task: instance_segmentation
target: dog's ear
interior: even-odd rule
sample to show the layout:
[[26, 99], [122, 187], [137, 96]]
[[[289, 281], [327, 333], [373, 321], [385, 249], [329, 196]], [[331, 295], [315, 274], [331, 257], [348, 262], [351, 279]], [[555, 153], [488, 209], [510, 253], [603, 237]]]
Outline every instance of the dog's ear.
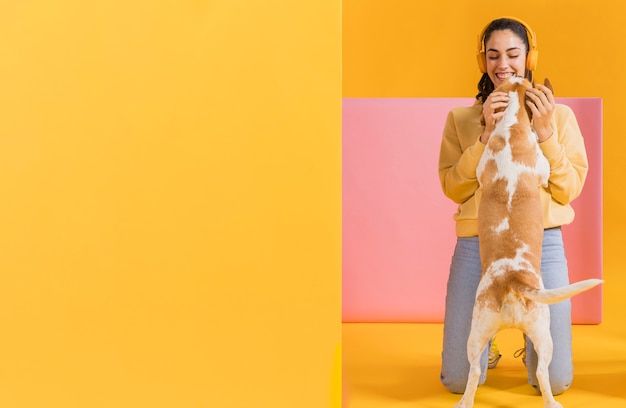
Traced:
[[533, 116], [532, 110], [531, 109], [526, 102], [526, 101], [530, 98], [526, 97], [524, 99], [524, 106], [529, 119], [530, 120], [532, 120]]
[[544, 80], [544, 86], [551, 90], [550, 91], [554, 93], [554, 90], [552, 85], [549, 79], [546, 77]]
[[534, 82], [529, 82], [525, 85], [527, 86], [522, 87], [521, 91], [524, 92], [524, 96], [522, 99], [524, 103], [524, 107], [528, 116], [529, 120], [532, 120], [533, 116], [531, 108], [530, 108], [526, 102], [530, 99], [527, 95], [526, 97], [526, 91], [529, 89], [534, 87]]

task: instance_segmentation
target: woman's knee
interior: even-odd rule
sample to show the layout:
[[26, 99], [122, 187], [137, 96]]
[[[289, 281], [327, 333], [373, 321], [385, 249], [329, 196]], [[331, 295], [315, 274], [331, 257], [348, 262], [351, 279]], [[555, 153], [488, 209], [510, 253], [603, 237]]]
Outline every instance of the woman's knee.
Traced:
[[[445, 376], [442, 374], [440, 379], [445, 388], [447, 388], [451, 393], [458, 394], [463, 394], [465, 391], [467, 386], [468, 376], [466, 372], [466, 375], [451, 376], [447, 375]], [[479, 385], [483, 385], [486, 379], [486, 374], [482, 373], [479, 379]]]
[[550, 378], [551, 389], [553, 395], [558, 395], [570, 388], [572, 381], [572, 377], [568, 375], [564, 375], [562, 376], [555, 376], [554, 378]]
[[[572, 380], [572, 376], [564, 376], [560, 378], [557, 376], [550, 376], [549, 380], [551, 389], [552, 395], [556, 396], [561, 394], [567, 390], [571, 387]], [[540, 391], [539, 386], [535, 384], [532, 384], [533, 388]]]
[[442, 374], [441, 379], [442, 384], [452, 393], [457, 394], [464, 394], [467, 384], [467, 376], [463, 381], [463, 378], [451, 378], [448, 376], [444, 377]]

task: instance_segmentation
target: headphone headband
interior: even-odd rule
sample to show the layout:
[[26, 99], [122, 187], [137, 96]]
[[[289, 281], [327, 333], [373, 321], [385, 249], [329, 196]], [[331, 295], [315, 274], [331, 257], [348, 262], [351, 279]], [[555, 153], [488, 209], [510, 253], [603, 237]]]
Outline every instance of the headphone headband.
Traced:
[[[529, 50], [527, 50], [526, 67], [527, 71], [534, 71], [536, 68], [538, 52], [535, 34], [531, 28], [522, 20], [512, 17], [505, 16], [499, 18], [515, 21], [523, 26], [527, 34], [529, 45]], [[478, 39], [477, 56], [478, 65], [481, 72], [486, 74], [486, 53], [484, 40], [484, 36], [487, 30], [493, 21], [485, 26], [479, 35]]]

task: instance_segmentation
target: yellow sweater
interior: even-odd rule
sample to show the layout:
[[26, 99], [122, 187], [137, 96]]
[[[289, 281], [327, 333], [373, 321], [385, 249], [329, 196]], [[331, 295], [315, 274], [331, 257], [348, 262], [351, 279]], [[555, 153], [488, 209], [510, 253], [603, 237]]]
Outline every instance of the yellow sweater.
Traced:
[[[456, 108], [449, 112], [444, 128], [439, 160], [439, 175], [442, 188], [445, 195], [459, 205], [454, 217], [456, 224], [456, 234], [460, 237], [477, 236], [478, 201], [475, 195], [479, 187], [475, 170], [486, 146], [479, 139], [484, 129], [480, 122], [482, 106], [479, 100], [473, 106]], [[544, 142], [540, 143], [540, 147], [550, 164], [549, 184], [547, 188], [540, 188], [544, 217], [544, 228], [551, 228], [571, 223], [574, 218], [574, 211], [569, 203], [581, 194], [588, 169], [588, 163], [583, 138], [573, 111], [565, 105], [556, 105], [552, 121], [553, 135]]]

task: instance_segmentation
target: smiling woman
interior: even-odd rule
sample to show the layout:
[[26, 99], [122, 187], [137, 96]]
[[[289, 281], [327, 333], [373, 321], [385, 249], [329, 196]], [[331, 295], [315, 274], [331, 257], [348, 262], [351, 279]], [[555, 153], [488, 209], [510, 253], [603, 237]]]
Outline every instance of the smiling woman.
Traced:
[[[496, 122], [504, 116], [511, 101], [507, 93], [497, 87], [514, 76], [530, 76], [536, 65], [536, 54], [530, 54], [527, 32], [532, 32], [524, 22], [511, 18], [502, 18], [491, 21], [481, 34], [485, 52], [480, 50], [478, 54], [479, 69], [483, 72], [476, 101], [473, 107], [452, 109], [444, 126], [439, 162], [439, 175], [444, 194], [459, 205], [455, 217], [457, 228], [457, 242], [451, 264], [447, 287], [441, 379], [444, 385], [453, 392], [465, 391], [469, 369], [466, 347], [472, 320], [471, 311], [481, 277], [487, 267], [483, 245], [478, 239], [480, 225], [486, 214], [480, 198], [484, 192], [477, 180], [477, 166], [487, 150], [485, 145], [495, 136]], [[546, 174], [550, 175], [542, 187], [536, 186], [538, 213], [544, 216], [539, 221], [539, 229], [543, 231], [543, 244], [537, 252], [540, 259], [540, 272], [545, 288], [550, 289], [567, 286], [569, 275], [560, 226], [571, 223], [575, 215], [570, 202], [580, 195], [589, 169], [583, 137], [571, 108], [556, 104], [551, 91], [540, 84], [526, 90], [523, 96], [532, 113], [532, 129], [537, 135], [541, 156], [547, 158]], [[558, 395], [570, 387], [573, 378], [571, 326], [571, 304], [568, 299], [550, 306], [551, 334], [555, 349], [550, 366], [550, 380], [553, 394]], [[526, 341], [526, 361], [531, 386], [538, 387], [536, 373], [537, 356], [530, 341]], [[485, 381], [489, 346], [480, 357], [481, 372], [480, 384]]]
[[487, 44], [486, 58], [487, 66], [487, 72], [495, 87], [500, 86], [503, 82], [511, 77], [525, 77], [525, 57], [526, 52], [525, 45], [519, 37], [509, 35], [503, 31], [495, 31], [486, 42]]
[[538, 51], [534, 32], [524, 23], [520, 19], [496, 19], [485, 27], [479, 35], [477, 62], [480, 70], [483, 75], [479, 83], [479, 96], [483, 103], [488, 95], [505, 80], [511, 76], [518, 76], [525, 77], [532, 81], [533, 73], [537, 66]]

